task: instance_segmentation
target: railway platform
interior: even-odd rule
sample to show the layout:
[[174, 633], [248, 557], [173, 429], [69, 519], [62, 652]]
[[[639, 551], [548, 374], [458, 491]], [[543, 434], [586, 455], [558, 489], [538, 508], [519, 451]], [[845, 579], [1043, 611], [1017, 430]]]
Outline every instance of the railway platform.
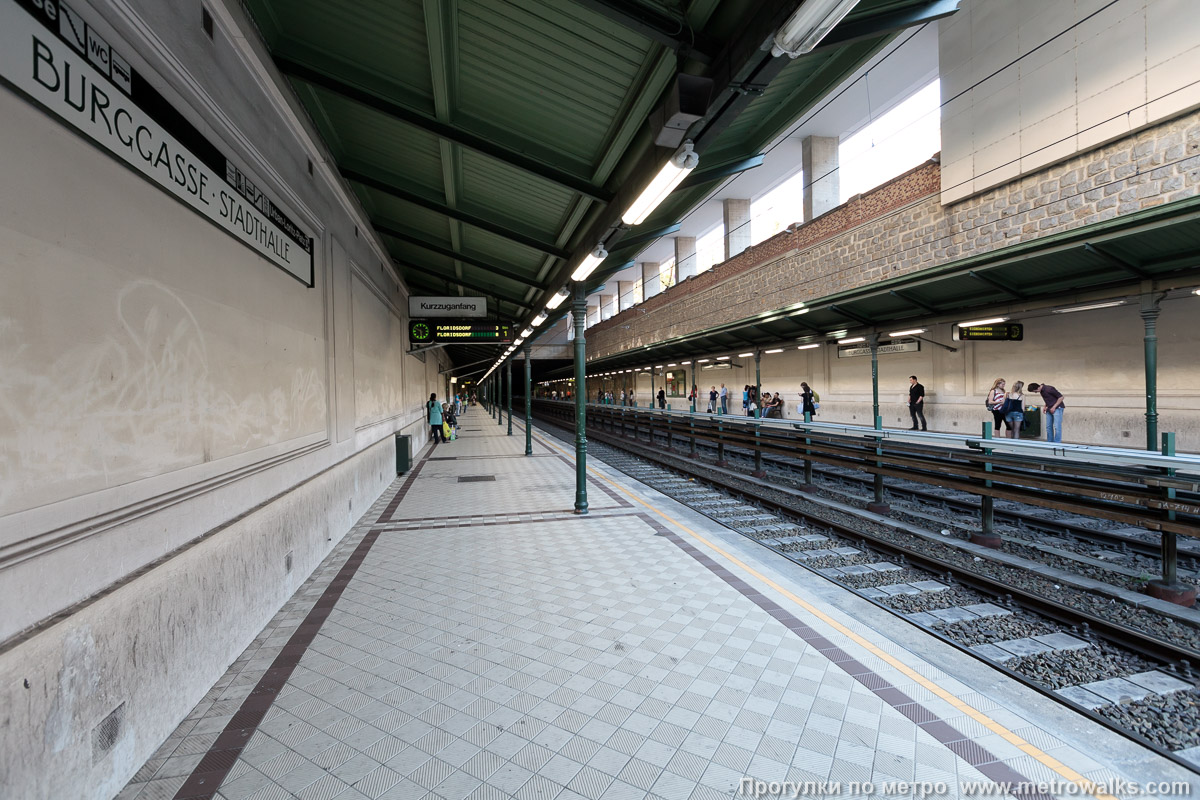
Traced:
[[1197, 775], [1037, 693], [799, 566], [777, 558], [717, 523], [591, 458], [588, 464], [589, 514], [577, 516], [565, 502], [575, 485], [574, 453], [536, 428], [527, 456], [523, 426], [514, 418], [512, 436], [479, 406], [462, 415], [460, 439], [423, 450], [413, 468], [394, 482], [122, 791], [120, 800], [322, 798], [387, 800], [489, 798], [637, 798], [969, 796], [1012, 797], [1098, 796], [1185, 794]]

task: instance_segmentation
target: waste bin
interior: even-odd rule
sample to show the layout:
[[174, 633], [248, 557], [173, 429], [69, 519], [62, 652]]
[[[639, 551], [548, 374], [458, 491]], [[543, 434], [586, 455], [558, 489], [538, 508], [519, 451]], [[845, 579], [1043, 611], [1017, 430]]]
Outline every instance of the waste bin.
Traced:
[[1041, 419], [1042, 413], [1042, 409], [1038, 407], [1028, 406], [1024, 410], [1024, 423], [1022, 426], [1020, 434], [1021, 438], [1036, 439], [1041, 437], [1042, 429], [1042, 424]]
[[411, 463], [411, 437], [408, 435], [401, 435], [397, 434], [395, 437], [396, 453], [396, 464], [397, 474], [404, 474], [410, 469]]

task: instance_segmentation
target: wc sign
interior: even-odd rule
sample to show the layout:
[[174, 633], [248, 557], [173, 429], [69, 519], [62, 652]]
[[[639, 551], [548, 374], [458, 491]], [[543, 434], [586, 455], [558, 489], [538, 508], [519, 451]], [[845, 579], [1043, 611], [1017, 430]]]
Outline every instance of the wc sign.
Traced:
[[72, 6], [59, 0], [0, 0], [0, 77], [44, 109], [278, 267], [311, 288], [314, 284], [314, 239], [262, 191], [261, 187], [188, 121]]

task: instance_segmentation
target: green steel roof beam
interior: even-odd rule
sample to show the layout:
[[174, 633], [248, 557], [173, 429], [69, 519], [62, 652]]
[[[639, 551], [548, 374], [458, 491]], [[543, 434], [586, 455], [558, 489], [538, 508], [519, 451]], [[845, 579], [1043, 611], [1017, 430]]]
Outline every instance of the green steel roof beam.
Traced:
[[860, 40], [896, 32], [907, 28], [925, 24], [957, 13], [960, 0], [934, 0], [922, 5], [872, 17], [858, 21], [854, 21], [852, 12], [850, 18], [837, 26], [814, 48], [814, 52], [829, 48], [833, 48]]
[[941, 314], [940, 309], [921, 300], [913, 297], [899, 290], [890, 290], [889, 295], [893, 296], [920, 310], [933, 314]]
[[1015, 299], [1022, 300], [1026, 300], [1027, 296], [1004, 283], [996, 279], [973, 270], [966, 273], [971, 277], [990, 286]]
[[578, 4], [588, 8], [627, 29], [668, 47], [680, 55], [706, 63], [711, 62], [711, 55], [717, 48], [707, 37], [690, 30], [686, 20], [631, 0], [575, 0]]
[[679, 191], [709, 183], [756, 168], [763, 164], [766, 155], [761, 153], [745, 159], [712, 166], [708, 168], [698, 168], [692, 171], [679, 185], [675, 191]]
[[427, 131], [445, 140], [466, 147], [595, 200], [606, 203], [612, 199], [612, 193], [595, 186], [589, 181], [579, 176], [551, 166], [515, 150], [436, 119], [348, 83], [321, 70], [280, 55], [274, 55], [274, 61], [281, 72], [300, 81], [319, 87], [401, 121]]
[[370, 176], [353, 169], [343, 168], [339, 171], [348, 180], [365, 186], [489, 232], [515, 243], [557, 258], [566, 259], [569, 255], [568, 251], [537, 239], [512, 230], [502, 225], [455, 208], [393, 184]]
[[1150, 277], [1147, 273], [1138, 266], [1133, 264], [1106, 251], [1090, 243], [1084, 243], [1084, 250], [1099, 256], [1107, 262], [1120, 269], [1139, 278], [1146, 279]]
[[542, 285], [530, 278], [489, 263], [422, 239], [400, 229], [392, 222], [372, 218], [372, 225], [381, 233], [392, 238], [417, 246], [438, 254], [487, 271], [496, 275], [536, 289], [542, 289]]
[[[459, 286], [481, 295], [493, 297], [500, 301], [506, 302], [520, 309], [528, 311], [532, 308], [522, 300], [497, 291], [494, 287], [486, 288], [467, 282], [456, 276], [438, 272], [422, 265], [413, 265], [393, 257], [393, 263], [402, 269], [406, 281], [416, 283], [423, 283], [427, 286], [431, 285], [430, 281], [442, 281]], [[408, 268], [416, 272], [410, 272], [404, 268]], [[421, 281], [423, 277], [431, 280]]]

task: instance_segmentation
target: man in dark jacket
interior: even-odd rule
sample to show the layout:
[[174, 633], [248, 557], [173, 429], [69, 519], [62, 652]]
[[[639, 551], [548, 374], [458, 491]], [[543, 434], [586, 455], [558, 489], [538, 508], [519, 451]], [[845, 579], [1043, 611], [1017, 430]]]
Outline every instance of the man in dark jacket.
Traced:
[[909, 429], [914, 431], [918, 430], [918, 418], [920, 423], [919, 428], [922, 431], [927, 430], [926, 420], [923, 411], [923, 406], [925, 393], [925, 389], [922, 384], [918, 382], [917, 375], [910, 376], [909, 407], [912, 420], [912, 427]]

